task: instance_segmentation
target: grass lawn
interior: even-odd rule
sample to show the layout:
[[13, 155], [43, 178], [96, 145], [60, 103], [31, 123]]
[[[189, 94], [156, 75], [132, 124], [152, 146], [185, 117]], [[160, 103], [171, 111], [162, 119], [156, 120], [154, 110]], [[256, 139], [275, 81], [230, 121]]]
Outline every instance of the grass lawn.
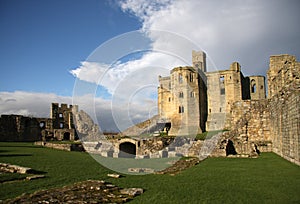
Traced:
[[0, 183], [0, 199], [12, 198], [26, 192], [33, 192], [37, 190], [61, 186], [79, 181], [90, 179], [103, 179], [121, 187], [140, 187], [145, 189], [145, 193], [135, 198], [131, 203], [243, 203], [300, 203], [300, 167], [291, 163], [272, 153], [264, 153], [258, 159], [242, 158], [210, 158], [191, 168], [175, 176], [165, 175], [124, 175], [124, 177], [118, 179], [108, 178], [106, 173], [112, 173], [112, 171], [103, 167], [99, 164], [87, 153], [73, 152], [68, 152], [40, 147], [27, 143], [0, 143], [0, 162], [10, 163], [33, 168], [35, 170], [45, 172], [46, 178], [29, 181], [20, 181], [4, 183]]

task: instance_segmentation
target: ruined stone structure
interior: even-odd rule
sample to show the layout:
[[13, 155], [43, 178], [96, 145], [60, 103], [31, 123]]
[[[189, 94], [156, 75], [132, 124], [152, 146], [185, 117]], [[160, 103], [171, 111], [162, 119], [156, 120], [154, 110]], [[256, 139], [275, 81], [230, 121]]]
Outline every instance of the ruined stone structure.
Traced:
[[206, 106], [207, 101], [206, 90], [206, 78], [204, 74], [206, 70], [206, 55], [202, 52], [197, 52], [193, 51], [193, 61], [194, 67], [189, 66], [183, 67], [177, 67], [171, 70], [171, 76], [167, 77], [163, 77], [159, 76], [159, 81], [160, 85], [158, 89], [158, 113], [160, 118], [163, 122], [171, 124], [171, 129], [168, 135], [188, 135], [200, 133], [205, 131], [205, 125], [207, 114], [207, 110]]
[[0, 141], [33, 141], [40, 140], [41, 138], [41, 134], [40, 136], [41, 130], [39, 124], [39, 122], [37, 118], [27, 117], [20, 115], [1, 115], [0, 120]]
[[73, 112], [78, 112], [78, 106], [74, 106], [65, 104], [61, 104], [61, 106], [57, 103], [52, 103], [50, 111], [50, 118], [42, 118], [28, 117], [20, 115], [1, 115], [0, 120], [0, 141], [27, 141], [50, 140], [74, 140], [77, 138], [75, 129], [73, 121]]
[[[228, 131], [222, 134], [218, 142], [217, 148], [211, 154], [215, 156], [224, 156], [232, 154], [247, 155], [254, 155], [260, 152], [272, 151], [297, 164], [300, 164], [300, 124], [299, 120], [300, 110], [300, 82], [299, 78], [300, 66], [295, 57], [290, 55], [281, 55], [271, 56], [269, 69], [267, 73], [268, 81], [268, 97], [266, 100], [266, 95], [265, 80], [264, 76], [251, 76], [247, 77], [243, 76], [240, 65], [236, 62], [232, 63], [228, 70], [224, 70], [212, 72], [206, 72], [204, 53], [193, 51], [193, 67], [177, 67], [172, 70], [170, 77], [159, 77], [160, 86], [158, 90], [158, 112], [161, 119], [169, 122], [171, 127], [170, 134], [179, 135], [184, 135], [192, 132], [185, 130], [191, 127], [199, 126], [197, 132], [227, 129]], [[199, 83], [191, 83], [191, 76]], [[192, 92], [194, 92], [197, 99], [194, 101]], [[185, 131], [177, 130], [181, 128]], [[196, 62], [196, 59], [202, 59]]]
[[270, 133], [273, 144], [273, 151], [288, 160], [300, 165], [300, 117], [300, 63], [296, 60], [295, 56], [287, 55], [276, 55], [270, 57], [270, 67], [267, 73], [268, 79], [268, 106], [270, 125]]
[[200, 133], [205, 131], [220, 130], [225, 128], [225, 123], [230, 116], [231, 107], [234, 102], [238, 101], [251, 99], [256, 100], [265, 99], [266, 95], [265, 86], [265, 81], [263, 76], [256, 76], [244, 77], [241, 71], [240, 65], [236, 62], [232, 63], [228, 70], [224, 70], [212, 72], [206, 72], [206, 56], [204, 52], [198, 51], [192, 51], [193, 67], [177, 67], [171, 70], [171, 76], [165, 77], [159, 76], [158, 101], [158, 113], [162, 121], [167, 123], [171, 123], [170, 135], [187, 135]]

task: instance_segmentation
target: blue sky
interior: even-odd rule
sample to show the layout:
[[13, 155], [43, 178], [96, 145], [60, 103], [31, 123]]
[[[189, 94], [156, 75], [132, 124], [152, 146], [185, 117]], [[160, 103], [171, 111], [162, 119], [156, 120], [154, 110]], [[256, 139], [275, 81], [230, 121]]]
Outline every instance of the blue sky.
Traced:
[[13, 91], [18, 90], [34, 92], [42, 92], [55, 93], [61, 95], [71, 95], [74, 83], [74, 78], [68, 71], [79, 66], [80, 62], [85, 60], [94, 49], [107, 40], [122, 33], [138, 29], [141, 27], [140, 22], [132, 15], [124, 14], [115, 2], [94, 0], [85, 1], [81, 0], [64, 0], [60, 1], [46, 0], [28, 0], [24, 1], [14, 0], [0, 0], [0, 24], [1, 28], [0, 37], [0, 58], [1, 64], [0, 87], [0, 91]]
[[192, 49], [205, 51], [208, 57], [208, 71], [228, 69], [232, 62], [237, 61], [241, 64], [244, 75], [266, 75], [270, 55], [281, 54], [291, 54], [300, 59], [300, 29], [299, 25], [300, 13], [300, 1], [296, 0], [221, 0], [97, 0], [0, 0], [0, 71], [0, 114], [19, 114], [40, 117], [48, 117], [50, 102], [77, 104], [99, 122], [102, 130], [121, 130], [137, 122], [147, 119], [157, 112], [156, 95], [159, 75], [166, 76], [172, 68], [191, 64], [191, 55]]

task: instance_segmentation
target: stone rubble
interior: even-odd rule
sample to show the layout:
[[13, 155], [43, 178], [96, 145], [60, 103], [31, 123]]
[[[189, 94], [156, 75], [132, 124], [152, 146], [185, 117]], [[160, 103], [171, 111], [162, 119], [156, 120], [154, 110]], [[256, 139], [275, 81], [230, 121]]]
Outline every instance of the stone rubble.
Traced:
[[3, 203], [11, 204], [14, 203], [23, 203], [27, 204], [32, 203], [124, 203], [129, 201], [133, 199], [134, 197], [143, 193], [143, 189], [139, 188], [134, 188], [122, 189], [112, 184], [106, 182], [102, 180], [89, 180], [58, 188], [46, 190], [42, 190], [35, 192], [31, 194], [24, 194], [16, 198], [4, 201]]

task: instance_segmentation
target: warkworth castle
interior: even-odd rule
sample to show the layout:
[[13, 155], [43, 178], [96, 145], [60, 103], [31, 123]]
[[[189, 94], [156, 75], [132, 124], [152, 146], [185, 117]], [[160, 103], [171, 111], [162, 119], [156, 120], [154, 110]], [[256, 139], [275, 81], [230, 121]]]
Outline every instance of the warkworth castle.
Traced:
[[[229, 130], [222, 135], [225, 142], [231, 141], [234, 145], [237, 152], [246, 154], [252, 151], [253, 147], [259, 147], [260, 151], [272, 151], [293, 162], [300, 164], [300, 64], [295, 57], [287, 54], [271, 56], [267, 73], [268, 95], [266, 98], [265, 76], [243, 76], [240, 64], [234, 61], [227, 70], [223, 70], [211, 72], [207, 72], [206, 67], [206, 53], [199, 51], [192, 51], [192, 60], [193, 66], [177, 67], [173, 68], [170, 72], [170, 76], [163, 77], [159, 75], [158, 102], [158, 108], [159, 120], [165, 123], [168, 128], [169, 135], [188, 135], [200, 133], [205, 131], [224, 130]], [[222, 141], [219, 141], [220, 152], [222, 148]], [[218, 147], [214, 153], [218, 154]]]
[[[188, 148], [184, 148], [184, 143], [176, 142], [170, 147], [164, 146], [166, 137], [153, 137], [143, 138], [143, 133], [155, 132], [164, 129], [169, 136], [186, 136], [196, 135], [203, 132], [216, 132], [224, 130], [215, 141], [210, 140], [214, 150], [208, 153], [212, 156], [245, 155], [256, 154], [260, 152], [273, 152], [292, 162], [300, 165], [300, 65], [295, 56], [286, 54], [270, 56], [269, 67], [267, 74], [268, 93], [266, 98], [265, 76], [243, 76], [239, 62], [233, 62], [227, 70], [207, 72], [206, 67], [206, 54], [201, 51], [192, 51], [192, 66], [176, 67], [170, 71], [170, 76], [158, 77], [159, 84], [158, 91], [158, 115], [148, 120], [127, 129], [117, 136], [106, 137], [109, 141], [102, 141], [103, 135], [97, 126], [84, 111], [78, 111], [78, 106], [73, 105], [51, 103], [50, 118], [37, 118], [18, 115], [1, 115], [0, 120], [0, 141], [76, 140], [80, 138], [86, 151], [98, 153], [104, 156], [119, 157], [124, 152], [129, 154], [136, 158], [152, 158], [167, 157], [179, 155], [190, 156], [199, 156], [199, 152], [209, 145], [209, 141], [188, 139]], [[134, 135], [141, 136], [132, 138], [124, 137]], [[180, 137], [173, 137], [173, 140], [180, 139]]]

